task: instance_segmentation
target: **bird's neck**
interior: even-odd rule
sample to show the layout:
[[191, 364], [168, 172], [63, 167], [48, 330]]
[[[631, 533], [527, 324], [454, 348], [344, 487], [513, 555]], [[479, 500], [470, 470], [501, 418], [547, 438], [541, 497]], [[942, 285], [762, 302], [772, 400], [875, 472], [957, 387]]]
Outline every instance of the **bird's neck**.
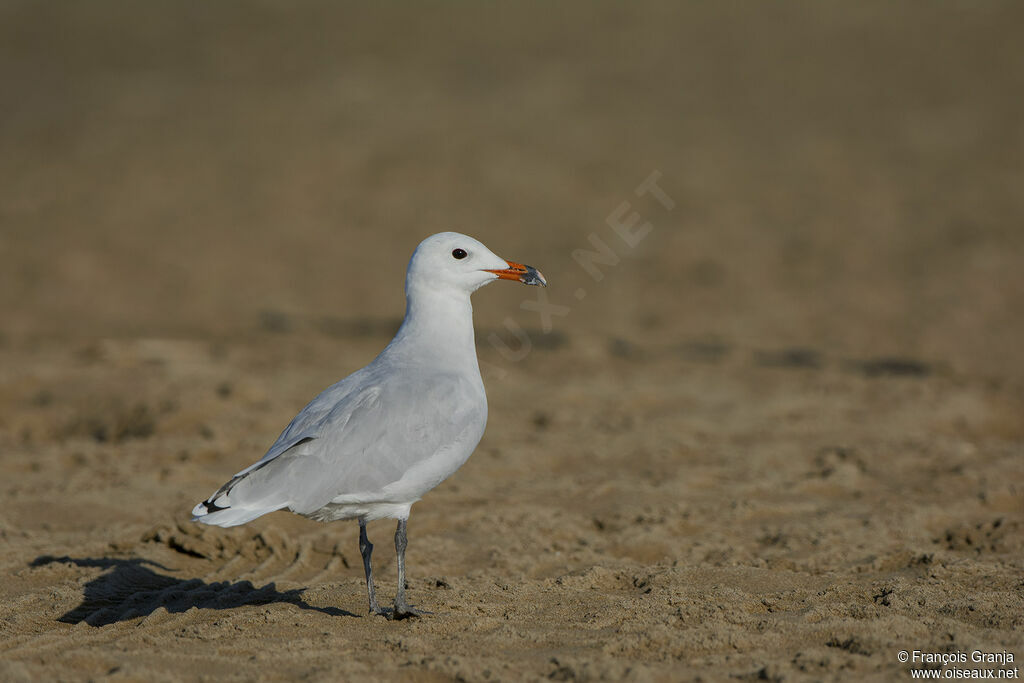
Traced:
[[472, 307], [469, 294], [459, 291], [411, 290], [406, 294], [407, 306], [404, 320], [398, 332], [386, 351], [395, 360], [412, 363], [429, 363], [437, 369], [450, 368], [456, 371], [461, 371], [468, 367], [478, 368], [475, 344]]

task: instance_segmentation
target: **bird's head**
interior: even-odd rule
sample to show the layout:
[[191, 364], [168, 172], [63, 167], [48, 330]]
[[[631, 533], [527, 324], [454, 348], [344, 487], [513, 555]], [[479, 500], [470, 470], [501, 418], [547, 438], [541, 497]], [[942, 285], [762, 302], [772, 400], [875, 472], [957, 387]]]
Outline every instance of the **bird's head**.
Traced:
[[479, 241], [471, 237], [456, 232], [444, 232], [427, 237], [416, 249], [409, 263], [406, 282], [406, 291], [424, 286], [431, 289], [450, 288], [470, 293], [483, 286], [499, 279], [514, 280], [529, 285], [547, 286], [547, 282], [541, 273], [532, 267], [500, 258]]

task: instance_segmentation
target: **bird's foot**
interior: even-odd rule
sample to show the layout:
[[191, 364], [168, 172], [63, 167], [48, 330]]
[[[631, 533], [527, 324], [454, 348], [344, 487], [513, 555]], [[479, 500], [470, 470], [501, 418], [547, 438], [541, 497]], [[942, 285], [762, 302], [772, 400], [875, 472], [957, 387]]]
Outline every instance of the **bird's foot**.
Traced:
[[393, 609], [388, 616], [388, 620], [401, 620], [413, 617], [417, 617], [434, 614], [432, 612], [418, 609], [410, 605], [404, 601], [396, 601]]
[[386, 617], [390, 619], [390, 610], [379, 606], [375, 599], [370, 601], [368, 614], [376, 616], [382, 616]]

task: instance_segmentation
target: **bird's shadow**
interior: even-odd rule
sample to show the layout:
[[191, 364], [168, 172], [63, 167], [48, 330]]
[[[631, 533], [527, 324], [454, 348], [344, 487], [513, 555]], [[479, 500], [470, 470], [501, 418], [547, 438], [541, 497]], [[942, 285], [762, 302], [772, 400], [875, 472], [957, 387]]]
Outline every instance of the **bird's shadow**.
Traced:
[[278, 591], [273, 583], [256, 589], [250, 581], [207, 583], [200, 579], [180, 579], [155, 571], [151, 567], [165, 571], [172, 571], [157, 563], [141, 559], [83, 558], [40, 556], [29, 564], [34, 567], [57, 563], [72, 564], [81, 567], [97, 567], [109, 570], [86, 584], [81, 604], [59, 617], [58, 621], [71, 624], [85, 623], [98, 627], [149, 615], [161, 607], [171, 613], [182, 613], [192, 608], [221, 610], [237, 608], [247, 605], [264, 605], [274, 603], [288, 603], [305, 610], [317, 611], [332, 616], [357, 616], [349, 612], [333, 607], [320, 607], [308, 604], [301, 597], [304, 589]]

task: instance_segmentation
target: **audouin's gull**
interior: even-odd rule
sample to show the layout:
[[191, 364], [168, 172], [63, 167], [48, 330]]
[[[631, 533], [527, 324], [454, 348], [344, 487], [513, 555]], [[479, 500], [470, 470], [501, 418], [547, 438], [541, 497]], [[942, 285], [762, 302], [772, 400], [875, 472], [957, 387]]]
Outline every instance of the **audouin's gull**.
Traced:
[[[243, 524], [269, 512], [285, 509], [319, 521], [358, 519], [370, 612], [400, 619], [422, 613], [406, 603], [405, 592], [406, 527], [411, 505], [453, 473], [468, 459], [483, 435], [487, 417], [487, 403], [476, 354], [470, 295], [482, 286], [501, 278], [546, 287], [545, 278], [534, 268], [499, 258], [480, 242], [462, 234], [447, 231], [425, 239], [415, 251], [408, 265], [405, 287], [407, 306], [404, 320], [394, 339], [370, 364], [323, 391], [294, 418], [260, 461], [241, 471], [192, 511], [194, 521], [225, 527]], [[382, 518], [398, 519], [395, 537], [398, 573], [397, 591], [393, 611], [380, 608], [376, 600], [371, 567], [372, 545], [366, 535], [366, 522]]]

